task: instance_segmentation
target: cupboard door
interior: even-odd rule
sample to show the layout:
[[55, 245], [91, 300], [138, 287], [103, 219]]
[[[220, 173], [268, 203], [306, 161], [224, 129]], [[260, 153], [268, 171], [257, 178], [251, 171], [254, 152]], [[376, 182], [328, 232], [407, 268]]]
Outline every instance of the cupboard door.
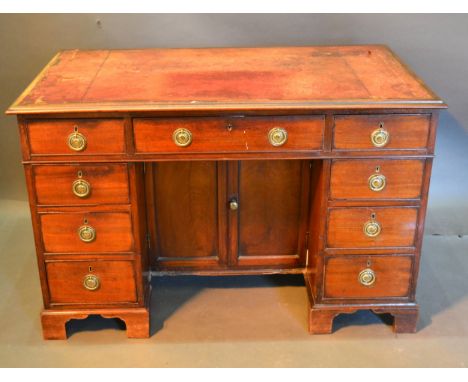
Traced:
[[[162, 162], [153, 164], [152, 168], [154, 204], [153, 213], [153, 234], [156, 244], [156, 267], [210, 268], [216, 267], [225, 262], [225, 242], [226, 232], [222, 231], [225, 226], [225, 201], [220, 209], [218, 204], [225, 200], [225, 182], [226, 170], [223, 162], [192, 161], [190, 162]], [[220, 215], [224, 214], [224, 219]]]
[[234, 175], [237, 180], [237, 190], [231, 186], [229, 200], [237, 198], [238, 204], [238, 209], [229, 211], [231, 215], [229, 227], [232, 237], [230, 262], [239, 266], [288, 267], [303, 266], [305, 257], [305, 245], [309, 187], [309, 178], [310, 170], [308, 161], [292, 160], [271, 160], [267, 161], [242, 161], [238, 162], [229, 177], [231, 183]]

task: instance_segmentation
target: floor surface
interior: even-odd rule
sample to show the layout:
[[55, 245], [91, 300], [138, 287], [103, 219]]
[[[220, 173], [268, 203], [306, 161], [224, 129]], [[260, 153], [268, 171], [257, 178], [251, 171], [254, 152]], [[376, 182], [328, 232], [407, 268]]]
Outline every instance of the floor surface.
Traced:
[[70, 338], [66, 341], [42, 341], [39, 315], [42, 305], [28, 205], [24, 202], [0, 200], [0, 367], [7, 367], [212, 367], [436, 367], [440, 366], [467, 367], [468, 360], [468, 236], [450, 236], [437, 233], [437, 222], [429, 217], [424, 242], [417, 298], [421, 308], [418, 332], [414, 334], [393, 334], [386, 317], [381, 318], [367, 311], [362, 311], [352, 315], [340, 315], [335, 321], [333, 334], [310, 336], [307, 331], [307, 301], [306, 290], [301, 276], [171, 277], [155, 278], [153, 282], [151, 338], [144, 340], [127, 339], [121, 323], [117, 320], [96, 317], [73, 321], [70, 326]]

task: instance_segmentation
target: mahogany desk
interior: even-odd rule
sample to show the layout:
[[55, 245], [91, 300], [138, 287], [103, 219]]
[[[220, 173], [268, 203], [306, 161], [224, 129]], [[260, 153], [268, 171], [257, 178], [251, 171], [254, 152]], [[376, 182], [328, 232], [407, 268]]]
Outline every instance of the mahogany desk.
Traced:
[[123, 319], [129, 337], [149, 337], [149, 300], [151, 275], [197, 274], [204, 275], [303, 273], [310, 301], [309, 314], [310, 333], [330, 333], [335, 315], [364, 309], [393, 314], [396, 332], [415, 332], [418, 314], [415, 295], [438, 113], [447, 106], [385, 46], [119, 50], [113, 51], [60, 51], [6, 113], [18, 115], [18, 119], [44, 304], [41, 320], [45, 339], [66, 339], [65, 322], [95, 314]]

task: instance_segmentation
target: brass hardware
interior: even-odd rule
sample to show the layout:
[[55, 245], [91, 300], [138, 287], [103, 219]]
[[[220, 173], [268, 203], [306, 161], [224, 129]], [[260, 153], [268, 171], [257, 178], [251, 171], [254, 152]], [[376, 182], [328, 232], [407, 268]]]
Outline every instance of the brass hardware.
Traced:
[[179, 128], [174, 131], [172, 138], [175, 144], [180, 147], [185, 147], [190, 145], [192, 141], [192, 135], [190, 131], [190, 130], [183, 128]]
[[88, 197], [91, 191], [91, 187], [90, 183], [80, 177], [80, 178], [74, 181], [72, 185], [72, 190], [74, 194], [78, 197], [83, 198]]
[[232, 199], [229, 203], [229, 206], [232, 211], [234, 211], [238, 209], [239, 205], [237, 200], [236, 199]]
[[368, 182], [369, 188], [373, 191], [378, 192], [383, 190], [386, 186], [386, 178], [384, 175], [380, 174], [374, 174], [369, 177]]
[[370, 220], [365, 223], [363, 227], [363, 231], [366, 236], [371, 237], [371, 238], [376, 237], [380, 234], [381, 230], [381, 226], [380, 225], [377, 221], [373, 220]]
[[389, 132], [384, 129], [384, 124], [380, 122], [380, 127], [372, 132], [371, 135], [371, 140], [372, 144], [376, 147], [383, 147], [387, 145], [389, 141], [390, 136]]
[[78, 230], [78, 235], [81, 241], [88, 243], [94, 241], [96, 237], [96, 230], [92, 227], [88, 225], [87, 226], [85, 222], [85, 225], [80, 226]]
[[272, 128], [269, 132], [268, 137], [270, 144], [277, 147], [285, 144], [288, 138], [288, 136], [287, 132], [284, 128], [278, 127], [274, 127], [276, 128]]
[[375, 274], [373, 270], [369, 268], [362, 270], [359, 274], [358, 279], [361, 284], [365, 286], [370, 286], [375, 283], [376, 279], [376, 278]]
[[68, 146], [71, 150], [79, 152], [79, 151], [83, 151], [86, 147], [87, 143], [87, 141], [84, 135], [78, 132], [78, 129], [76, 125], [74, 128], [74, 132], [69, 135], [67, 141]]
[[94, 291], [98, 289], [100, 286], [100, 280], [97, 276], [92, 274], [89, 274], [85, 276], [83, 280], [83, 284], [84, 288], [90, 291]]

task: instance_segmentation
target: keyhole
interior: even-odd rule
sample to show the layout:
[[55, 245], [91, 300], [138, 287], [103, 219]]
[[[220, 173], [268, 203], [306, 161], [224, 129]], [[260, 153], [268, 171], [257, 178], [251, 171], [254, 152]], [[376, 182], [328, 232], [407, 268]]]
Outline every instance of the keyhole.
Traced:
[[377, 172], [380, 172], [380, 166], [376, 166], [375, 171], [375, 172], [379, 173]]
[[371, 213], [371, 219], [375, 219], [376, 218], [376, 214], [375, 213]]
[[88, 219], [86, 218], [84, 218], [84, 224], [88, 224]]
[[88, 269], [90, 273], [94, 271], [93, 270], [92, 266], [88, 266], [90, 267]]
[[230, 123], [228, 123], [226, 127], [229, 132], [231, 132], [233, 128], [233, 125]]

